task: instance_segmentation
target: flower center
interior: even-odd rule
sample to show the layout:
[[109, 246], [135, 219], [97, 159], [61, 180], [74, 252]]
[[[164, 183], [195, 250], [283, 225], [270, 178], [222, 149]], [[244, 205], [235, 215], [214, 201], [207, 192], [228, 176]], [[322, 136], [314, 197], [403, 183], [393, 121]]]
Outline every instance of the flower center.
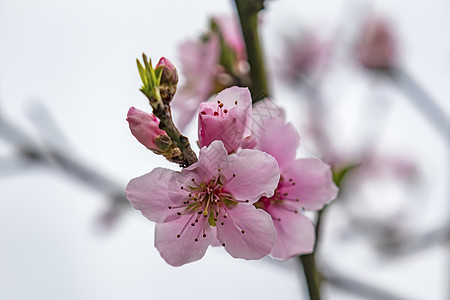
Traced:
[[[283, 209], [296, 214], [298, 213], [298, 203], [301, 200], [297, 198], [291, 198], [289, 194], [289, 189], [296, 185], [295, 181], [291, 178], [285, 180], [282, 175], [273, 196], [269, 198], [263, 197], [254, 205], [257, 207], [266, 210], [271, 206]], [[271, 212], [272, 219], [280, 222], [283, 220], [272, 213]]]
[[[213, 115], [217, 117], [220, 116], [220, 117], [224, 117], [228, 114], [229, 110], [223, 106], [225, 105], [219, 100], [217, 101], [217, 105], [218, 103], [216, 111], [213, 112]], [[201, 111], [202, 116], [208, 114], [204, 111]], [[238, 104], [238, 101], [235, 101], [235, 106], [239, 105]]]
[[[189, 183], [179, 187], [186, 192], [187, 196], [180, 206], [169, 206], [168, 209], [175, 210], [178, 216], [186, 215], [190, 215], [190, 216], [177, 236], [179, 239], [190, 223], [191, 227], [198, 227], [195, 240], [198, 241], [199, 236], [202, 235], [206, 238], [205, 226], [214, 226], [218, 223], [223, 226], [224, 224], [224, 219], [229, 219], [242, 233], [246, 232], [229, 216], [228, 207], [236, 205], [241, 202], [248, 204], [249, 200], [237, 200], [228, 192], [224, 190], [224, 185], [221, 180], [222, 176], [218, 176], [216, 179], [206, 183], [199, 183], [193, 178]], [[228, 181], [233, 180], [236, 176], [234, 173]]]

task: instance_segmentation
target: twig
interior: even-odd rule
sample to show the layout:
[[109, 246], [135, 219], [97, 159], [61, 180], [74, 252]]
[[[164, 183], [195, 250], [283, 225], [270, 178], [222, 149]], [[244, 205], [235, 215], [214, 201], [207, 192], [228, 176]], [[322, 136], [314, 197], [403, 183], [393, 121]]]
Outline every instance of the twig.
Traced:
[[62, 147], [57, 147], [51, 143], [44, 145], [39, 144], [34, 138], [25, 131], [0, 116], [0, 137], [13, 145], [17, 152], [16, 157], [18, 156], [23, 162], [16, 165], [19, 168], [27, 166], [31, 163], [36, 163], [54, 169], [58, 169], [64, 171], [69, 177], [74, 178], [97, 191], [108, 196], [111, 200], [111, 207], [114, 208], [127, 203], [123, 187], [119, 184], [110, 179], [99, 172], [89, 167], [71, 155], [67, 151], [63, 151]]
[[235, 0], [235, 2], [246, 47], [247, 57], [250, 68], [251, 85], [249, 87], [252, 95], [253, 103], [255, 103], [269, 96], [270, 95], [267, 81], [262, 49], [260, 43], [258, 32], [258, 12], [264, 8], [264, 0]]
[[383, 290], [366, 283], [337, 272], [328, 268], [324, 268], [328, 270], [324, 274], [324, 278], [328, 284], [332, 285], [340, 289], [345, 290], [353, 294], [359, 295], [365, 299], [373, 299], [377, 300], [381, 299], [386, 300], [402, 300], [409, 299], [406, 297], [401, 297], [389, 292]]
[[412, 76], [402, 69], [398, 67], [390, 67], [386, 72], [387, 75], [394, 80], [397, 84], [401, 86], [408, 95], [412, 102], [419, 110], [435, 127], [443, 135], [447, 142], [450, 142], [449, 138], [450, 128], [450, 120], [442, 108], [440, 108], [438, 104]]
[[[186, 167], [193, 164], [198, 161], [197, 156], [191, 148], [188, 138], [182, 135], [174, 124], [171, 113], [170, 103], [176, 91], [176, 87], [170, 94], [166, 95], [167, 99], [161, 96], [161, 76], [162, 76], [164, 67], [161, 67], [154, 69], [151, 60], [143, 53], [143, 66], [137, 59], [137, 64], [143, 85], [140, 90], [148, 98], [149, 103], [153, 110], [153, 114], [160, 120], [159, 128], [165, 131], [172, 141], [179, 149], [179, 153], [174, 154], [169, 160], [177, 163], [182, 167]], [[176, 84], [178, 80], [177, 76], [171, 84], [177, 85]]]
[[320, 293], [320, 289], [321, 277], [318, 272], [316, 267], [315, 260], [315, 252], [304, 255], [298, 256], [303, 266], [304, 273], [307, 284], [310, 300], [321, 300]]

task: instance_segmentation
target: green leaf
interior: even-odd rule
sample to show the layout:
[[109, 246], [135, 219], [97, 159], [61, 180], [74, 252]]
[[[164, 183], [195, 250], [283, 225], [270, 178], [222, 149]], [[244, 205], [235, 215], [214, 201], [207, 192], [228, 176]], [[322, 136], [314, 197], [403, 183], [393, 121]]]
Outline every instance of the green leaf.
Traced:
[[341, 187], [341, 185], [345, 177], [352, 171], [358, 167], [359, 167], [360, 164], [358, 163], [352, 163], [354, 164], [350, 164], [338, 170], [333, 170], [333, 179], [337, 187]]
[[136, 59], [138, 70], [142, 81], [144, 86], [148, 86], [148, 80], [146, 74], [146, 72], [144, 68], [141, 63], [140, 63], [138, 59]]
[[162, 75], [163, 67], [157, 67], [159, 68], [155, 69], [155, 75], [157, 79], [156, 81], [156, 85], [159, 86], [160, 84]]

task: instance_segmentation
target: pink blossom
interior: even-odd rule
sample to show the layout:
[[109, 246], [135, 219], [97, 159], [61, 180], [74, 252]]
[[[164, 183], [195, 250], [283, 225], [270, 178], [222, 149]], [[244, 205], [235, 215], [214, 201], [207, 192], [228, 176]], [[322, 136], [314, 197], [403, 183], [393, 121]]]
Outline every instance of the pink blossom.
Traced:
[[155, 143], [156, 138], [161, 135], [166, 135], [166, 132], [162, 130], [158, 127], [159, 123], [159, 119], [155, 116], [153, 114], [149, 114], [133, 107], [131, 107], [128, 112], [127, 116], [127, 120], [129, 124], [129, 127], [132, 133], [136, 138], [139, 142], [149, 149], [154, 150], [158, 150]]
[[243, 138], [250, 136], [251, 132], [252, 118], [251, 119], [252, 109], [252, 100], [248, 88], [231, 87], [220, 92], [212, 101], [201, 103], [198, 121], [198, 135], [200, 147], [207, 146], [215, 140], [221, 140], [224, 144], [229, 154], [230, 153], [236, 152], [243, 142]]
[[[284, 260], [295, 255], [311, 252], [314, 246], [314, 227], [311, 221], [301, 213], [302, 209], [313, 210], [319, 210], [326, 204], [336, 197], [338, 190], [333, 181], [330, 167], [318, 159], [309, 158], [303, 159], [296, 159], [296, 151], [299, 145], [299, 137], [294, 127], [290, 123], [286, 123], [283, 113], [272, 113], [271, 117], [260, 118], [258, 126], [254, 126], [253, 133], [257, 141], [255, 148], [271, 155], [277, 160], [280, 168], [280, 180], [273, 196], [263, 198], [255, 204], [269, 213], [273, 220], [277, 233], [277, 240], [271, 252], [271, 257]], [[268, 105], [263, 102], [259, 105]]]
[[311, 76], [312, 74], [326, 65], [328, 55], [329, 55], [332, 48], [331, 43], [321, 40], [316, 34], [311, 31], [306, 31], [301, 35], [294, 38], [285, 38], [284, 43], [284, 55], [278, 64], [280, 67], [280, 75], [285, 78], [294, 83], [303, 80], [305, 76]]
[[360, 63], [366, 67], [371, 68], [386, 68], [392, 66], [396, 57], [396, 42], [390, 25], [385, 19], [371, 19], [364, 24], [360, 39], [356, 51], [357, 58]]
[[224, 37], [225, 41], [235, 52], [237, 56], [238, 60], [246, 60], [246, 52], [245, 43], [242, 34], [239, 21], [237, 16], [227, 16], [217, 16], [213, 18], [218, 25]]
[[252, 205], [262, 197], [271, 197], [279, 180], [278, 164], [274, 158], [267, 154], [256, 150], [243, 150], [236, 154], [229, 155], [221, 141], [215, 141], [208, 146], [201, 149], [198, 162], [178, 172], [162, 168], [157, 168], [145, 175], [131, 180], [126, 189], [126, 194], [133, 207], [141, 211], [149, 220], [157, 222], [155, 232], [155, 245], [166, 262], [174, 266], [178, 266], [195, 261], [203, 257], [209, 245], [219, 243], [235, 258], [259, 259], [270, 253], [276, 239], [276, 232], [271, 218], [264, 210], [256, 208]]
[[[213, 20], [218, 26], [227, 47], [222, 47], [219, 34], [215, 30], [210, 31], [197, 41], [188, 41], [181, 44], [180, 49], [181, 69], [184, 76], [183, 84], [176, 94], [173, 101], [173, 105], [177, 115], [177, 126], [182, 129], [191, 121], [197, 111], [198, 107], [200, 103], [206, 101], [212, 96], [225, 88], [230, 87], [238, 83], [242, 84], [248, 81], [248, 65], [246, 62], [246, 54], [244, 41], [241, 33], [238, 19], [235, 17], [214, 17]], [[232, 61], [228, 61], [226, 66], [221, 64], [221, 55], [226, 51], [230, 51], [234, 52]]]
[[181, 69], [184, 76], [184, 82], [175, 95], [172, 104], [179, 114], [176, 126], [183, 129], [194, 117], [200, 103], [207, 100], [213, 93], [214, 87], [214, 78], [216, 74], [220, 51], [220, 46], [217, 36], [211, 35], [208, 41], [188, 41], [181, 44], [179, 49], [181, 62]]

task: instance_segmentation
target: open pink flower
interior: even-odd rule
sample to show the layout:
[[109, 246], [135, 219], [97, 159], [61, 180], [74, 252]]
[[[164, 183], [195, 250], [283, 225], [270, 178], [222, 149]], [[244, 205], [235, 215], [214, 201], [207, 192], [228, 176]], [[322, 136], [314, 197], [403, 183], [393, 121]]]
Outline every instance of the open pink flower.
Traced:
[[251, 132], [252, 118], [251, 119], [252, 109], [252, 100], [248, 88], [231, 87], [220, 92], [212, 101], [201, 103], [198, 122], [198, 135], [200, 147], [207, 146], [215, 140], [221, 140], [229, 153], [233, 153], [237, 151], [245, 137], [250, 136]]
[[156, 138], [161, 135], [166, 135], [166, 132], [159, 128], [159, 119], [155, 116], [153, 114], [149, 114], [133, 107], [128, 110], [127, 119], [131, 132], [136, 138], [139, 142], [149, 149], [154, 150], [158, 150], [155, 143]]
[[[209, 245], [219, 243], [223, 245], [226, 251], [236, 258], [259, 259], [269, 254], [276, 239], [276, 232], [271, 218], [264, 210], [256, 208], [252, 205], [262, 197], [271, 197], [279, 180], [278, 164], [274, 158], [264, 152], [253, 150], [244, 150], [229, 156], [222, 142], [216, 141], [201, 149], [198, 162], [178, 172], [162, 168], [157, 168], [145, 175], [131, 180], [126, 189], [126, 195], [131, 204], [150, 220], [157, 222], [155, 232], [155, 245], [166, 262], [176, 267], [200, 259], [205, 253]], [[214, 237], [212, 226], [216, 233]]]
[[[305, 159], [296, 159], [296, 151], [299, 145], [299, 137], [293, 125], [285, 122], [284, 113], [273, 113], [269, 116], [259, 119], [258, 126], [254, 126], [253, 133], [257, 143], [254, 148], [272, 155], [278, 162], [280, 169], [280, 180], [273, 196], [261, 198], [256, 205], [269, 213], [273, 220], [277, 233], [277, 240], [271, 252], [271, 257], [278, 259], [286, 259], [295, 255], [311, 252], [314, 246], [314, 227], [311, 221], [301, 213], [301, 209], [312, 210], [319, 210], [327, 203], [336, 197], [338, 190], [333, 181], [330, 167], [318, 159], [309, 158]], [[267, 103], [261, 102], [258, 106], [274, 107], [272, 105], [268, 106]], [[262, 110], [256, 106], [254, 111]]]

